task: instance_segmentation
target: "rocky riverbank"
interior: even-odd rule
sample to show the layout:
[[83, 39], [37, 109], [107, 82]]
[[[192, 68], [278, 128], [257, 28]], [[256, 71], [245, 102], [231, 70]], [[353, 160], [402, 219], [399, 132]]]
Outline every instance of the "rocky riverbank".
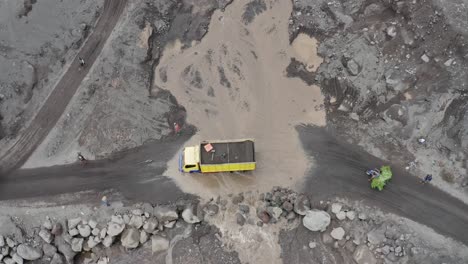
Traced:
[[[180, 201], [169, 205], [134, 204], [128, 207], [114, 201], [109, 207], [74, 206], [25, 208], [16, 215], [1, 214], [0, 235], [0, 263], [10, 264], [31, 261], [35, 263], [123, 263], [126, 255], [142, 257], [143, 264], [149, 262], [144, 256], [153, 255], [159, 262], [181, 263], [207, 256], [214, 261], [224, 259], [224, 263], [243, 263], [268, 260], [257, 255], [279, 247], [281, 255], [270, 253], [275, 259], [271, 262], [300, 263], [306, 258], [317, 260], [325, 258], [334, 263], [343, 263], [352, 259], [358, 264], [371, 263], [432, 263], [438, 259], [451, 263], [461, 263], [466, 257], [466, 247], [437, 235], [431, 235], [425, 229], [410, 221], [381, 213], [377, 210], [342, 201], [338, 202], [322, 201], [318, 204], [311, 204], [307, 196], [284, 188], [276, 187], [270, 192], [258, 194], [249, 192], [220, 197], [204, 202], [196, 200]], [[217, 253], [209, 254], [206, 247], [217, 248]], [[183, 248], [192, 248], [195, 244], [194, 253], [184, 252]], [[444, 248], [445, 243], [452, 246]]]

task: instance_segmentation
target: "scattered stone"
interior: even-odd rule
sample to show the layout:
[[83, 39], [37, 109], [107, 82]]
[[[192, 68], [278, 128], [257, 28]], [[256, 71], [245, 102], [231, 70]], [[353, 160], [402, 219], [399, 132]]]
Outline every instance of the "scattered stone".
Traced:
[[23, 264], [24, 262], [22, 257], [18, 255], [20, 254], [17, 253], [13, 253], [12, 258], [16, 264]]
[[400, 236], [400, 235], [396, 226], [394, 225], [389, 225], [391, 226], [387, 226], [385, 233], [385, 237], [390, 239], [395, 240], [399, 238]]
[[6, 240], [7, 245], [11, 248], [13, 248], [17, 245], [16, 242], [9, 237], [7, 237]]
[[190, 224], [194, 224], [200, 222], [200, 219], [196, 216], [193, 213], [193, 209], [191, 207], [187, 207], [182, 213], [182, 217], [184, 221]]
[[336, 214], [337, 219], [341, 221], [342, 220], [346, 219], [346, 213], [344, 211], [340, 211], [340, 212]]
[[113, 215], [111, 218], [111, 222], [121, 225], [124, 225], [125, 223], [121, 215]]
[[288, 212], [291, 212], [294, 208], [294, 207], [290, 202], [286, 201], [282, 204], [282, 209], [283, 209]]
[[140, 229], [142, 227], [143, 223], [143, 218], [139, 215], [133, 215], [130, 220], [129, 225], [135, 227], [136, 229]]
[[0, 247], [6, 246], [5, 245], [5, 240], [3, 236], [1, 234], [0, 237]]
[[101, 243], [101, 241], [98, 237], [90, 236], [87, 241], [86, 244], [89, 249], [92, 249], [93, 248], [100, 243]]
[[121, 238], [121, 242], [122, 246], [128, 249], [130, 248], [131, 249], [138, 247], [140, 239], [140, 234], [137, 229], [133, 228], [128, 228], [130, 229], [126, 229], [122, 234]]
[[422, 60], [426, 63], [428, 63], [430, 60], [430, 58], [425, 54], [424, 53], [421, 57]]
[[205, 209], [206, 214], [210, 216], [212, 216], [216, 215], [219, 211], [219, 206], [215, 204], [209, 204]]
[[63, 264], [65, 263], [63, 257], [63, 256], [58, 253], [55, 253], [52, 258], [50, 264]]
[[164, 224], [165, 229], [166, 228], [169, 228], [170, 229], [174, 227], [177, 221], [170, 221]]
[[317, 245], [317, 243], [315, 242], [309, 242], [309, 248], [312, 249], [316, 247]]
[[55, 223], [52, 228], [51, 233], [56, 236], [60, 236], [61, 235], [63, 231], [63, 227], [62, 227], [61, 223]]
[[176, 211], [173, 209], [166, 207], [155, 207], [154, 210], [154, 215], [156, 216], [158, 220], [162, 222], [169, 221], [173, 221], [178, 219], [178, 215]]
[[294, 203], [294, 212], [295, 212], [300, 215], [306, 215], [306, 212], [310, 210], [310, 202], [307, 196], [303, 194], [300, 194], [296, 199]]
[[82, 238], [73, 238], [71, 242], [71, 247], [74, 252], [78, 252], [78, 253], [82, 251], [83, 249], [83, 245], [84, 239]]
[[97, 264], [108, 264], [109, 262], [109, 258], [107, 257], [102, 257], [98, 260]]
[[331, 217], [330, 216], [327, 212], [320, 210], [312, 209], [314, 210], [311, 210], [307, 211], [305, 216], [303, 219], [303, 225], [308, 229], [312, 231], [320, 231], [322, 232], [326, 230], [331, 221]]
[[247, 205], [243, 204], [239, 204], [239, 209], [242, 213], [247, 214], [250, 212], [250, 207]]
[[332, 213], [336, 215], [341, 212], [342, 206], [342, 204], [338, 203], [334, 203], [331, 205], [331, 209]]
[[267, 212], [263, 210], [258, 213], [258, 217], [262, 222], [266, 224], [270, 222], [270, 216]]
[[12, 259], [7, 257], [8, 258], [4, 258], [3, 261], [5, 264], [16, 264], [16, 261]]
[[153, 235], [151, 238], [152, 248], [152, 253], [156, 253], [167, 250], [169, 247], [169, 241], [165, 238], [157, 235]]
[[380, 244], [381, 243], [386, 240], [385, 236], [383, 231], [379, 228], [380, 229], [375, 229], [371, 231], [367, 234], [367, 239], [371, 244], [376, 245]]
[[46, 217], [46, 219], [43, 224], [43, 227], [48, 230], [51, 230], [53, 226], [51, 221], [49, 217]]
[[139, 209], [136, 209], [132, 210], [132, 214], [136, 216], [142, 216], [143, 214], [143, 210], [142, 210], [138, 208]]
[[350, 211], [346, 212], [346, 217], [350, 220], [354, 220], [355, 218], [355, 212], [353, 211]]
[[68, 222], [68, 228], [69, 230], [74, 228], [80, 223], [82, 219], [79, 217], [77, 218], [69, 219]]
[[232, 199], [232, 203], [234, 204], [238, 204], [244, 201], [244, 197], [243, 193], [239, 193], [239, 194], [233, 197]]
[[349, 117], [354, 120], [357, 121], [361, 120], [360, 119], [358, 114], [354, 112], [353, 112], [349, 114]]
[[389, 26], [386, 30], [387, 35], [391, 37], [392, 38], [394, 38], [397, 34], [396, 27], [394, 26]]
[[337, 227], [339, 228], [335, 228], [332, 230], [330, 235], [335, 239], [338, 240], [342, 240], [345, 234], [345, 232], [343, 228], [341, 227]]
[[401, 246], [397, 246], [395, 249], [395, 253], [399, 253], [402, 252], [402, 247]]
[[100, 233], [100, 230], [98, 228], [94, 228], [91, 232], [93, 236], [99, 237]]
[[124, 224], [129, 224], [130, 222], [130, 216], [126, 214], [122, 216], [124, 217], [123, 218]]
[[141, 230], [140, 233], [140, 238], [139, 240], [140, 244], [143, 244], [147, 242], [148, 238], [148, 234], [143, 230]]
[[150, 216], [151, 215], [147, 212], [144, 212], [144, 214], [145, 218], [149, 218]]
[[384, 255], [386, 255], [390, 253], [390, 247], [387, 245], [385, 245], [385, 246], [381, 248], [381, 253]]
[[363, 220], [362, 221], [367, 219], [367, 215], [364, 213], [359, 213], [358, 216], [359, 220]]
[[53, 257], [57, 252], [57, 248], [55, 246], [48, 244], [43, 244], [43, 247], [42, 247], [44, 255], [46, 256]]
[[107, 232], [107, 228], [105, 226], [101, 231], [100, 229], [100, 233], [99, 235], [100, 239], [104, 239], [106, 236]]
[[65, 238], [62, 236], [56, 236], [55, 239], [55, 246], [57, 247], [58, 251], [62, 253], [68, 263], [73, 263], [73, 260], [76, 254], [73, 250], [70, 244], [66, 242]]
[[286, 217], [287, 220], [292, 220], [296, 218], [296, 214], [292, 211], [288, 213]]
[[118, 224], [114, 222], [108, 223], [107, 234], [111, 236], [116, 236], [120, 234], [121, 234], [124, 229], [125, 225], [121, 224]]
[[283, 210], [281, 208], [277, 207], [269, 207], [268, 206], [267, 211], [271, 217], [275, 219], [275, 220], [279, 220], [280, 217], [283, 212]]
[[73, 237], [73, 236], [77, 236], [79, 233], [78, 229], [74, 228], [72, 229], [71, 229], [68, 231], [69, 235]]
[[94, 219], [90, 219], [92, 220], [89, 220], [88, 225], [92, 228], [90, 229], [95, 229], [97, 227], [97, 223]]
[[113, 236], [106, 236], [103, 241], [102, 244], [105, 246], [103, 247], [109, 248], [113, 243], [115, 239], [115, 237]]
[[53, 239], [53, 237], [51, 233], [47, 230], [45, 229], [41, 229], [39, 233], [39, 236], [47, 243], [51, 243]]
[[360, 245], [356, 247], [356, 248], [353, 255], [353, 258], [357, 264], [376, 264], [377, 262], [376, 258], [374, 256], [367, 246], [365, 245]]
[[147, 233], [152, 233], [158, 226], [158, 220], [155, 218], [150, 218], [144, 223], [143, 228]]
[[444, 65], [447, 67], [451, 66], [453, 62], [453, 59], [447, 59], [449, 60], [445, 61]]
[[78, 229], [80, 236], [82, 236], [84, 238], [89, 237], [91, 234], [91, 229], [89, 225], [80, 224], [82, 225], [78, 225]]
[[245, 220], [244, 216], [240, 213], [236, 213], [236, 221], [238, 225], [243, 226], [245, 224]]
[[360, 68], [359, 64], [353, 59], [349, 60], [348, 60], [346, 64], [346, 67], [350, 75], [355, 76], [359, 74], [360, 70], [359, 68]]

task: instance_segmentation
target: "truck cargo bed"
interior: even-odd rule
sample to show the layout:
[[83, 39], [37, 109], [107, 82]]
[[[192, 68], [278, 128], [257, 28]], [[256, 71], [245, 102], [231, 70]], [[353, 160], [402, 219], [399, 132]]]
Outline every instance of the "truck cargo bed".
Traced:
[[[221, 164], [238, 163], [242, 163], [255, 162], [255, 155], [254, 142], [251, 140], [241, 140], [243, 141], [221, 142], [203, 142], [200, 149], [201, 153], [201, 164]], [[204, 147], [209, 144], [213, 145], [212, 146], [214, 151], [207, 152]]]

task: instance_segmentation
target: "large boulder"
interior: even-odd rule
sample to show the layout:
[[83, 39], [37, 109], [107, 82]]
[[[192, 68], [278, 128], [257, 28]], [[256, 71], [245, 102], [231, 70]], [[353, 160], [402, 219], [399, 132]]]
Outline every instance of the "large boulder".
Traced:
[[0, 235], [0, 247], [6, 246], [5, 245], [5, 241], [4, 236]]
[[178, 219], [178, 215], [175, 209], [168, 207], [159, 206], [154, 208], [154, 214], [160, 222], [173, 221]]
[[53, 257], [57, 252], [57, 248], [55, 246], [48, 244], [43, 244], [43, 247], [42, 248], [45, 256]]
[[326, 212], [322, 210], [318, 210], [314, 209], [306, 212], [305, 216], [303, 219], [303, 225], [308, 229], [312, 231], [325, 231], [331, 221], [331, 219], [330, 215]]
[[187, 207], [182, 213], [182, 217], [186, 223], [193, 224], [200, 222], [201, 221], [197, 216], [193, 214], [193, 209], [191, 207]]
[[17, 254], [22, 258], [26, 260], [36, 260], [42, 257], [43, 253], [44, 252], [40, 249], [34, 248], [28, 245], [24, 244], [20, 244], [17, 248]]
[[342, 207], [343, 206], [339, 203], [334, 203], [331, 205], [331, 209], [332, 213], [336, 215], [337, 214], [341, 211]]
[[82, 238], [73, 238], [71, 242], [71, 247], [74, 252], [78, 252], [78, 253], [82, 251], [83, 249], [83, 245], [84, 239]]
[[16, 263], [17, 264], [23, 264], [24, 260], [18, 253], [13, 253], [12, 258]]
[[63, 258], [62, 255], [59, 254], [59, 253], [55, 253], [57, 254], [54, 254], [50, 263], [51, 264], [61, 264], [65, 263]]
[[300, 215], [306, 215], [306, 212], [310, 210], [310, 202], [307, 196], [303, 194], [299, 194], [294, 203], [294, 212], [295, 212]]
[[342, 240], [345, 234], [345, 232], [343, 228], [341, 227], [337, 227], [339, 228], [335, 228], [331, 231], [330, 235], [335, 239], [338, 240]]
[[73, 260], [76, 254], [72, 249], [70, 244], [66, 242], [65, 238], [62, 236], [56, 236], [55, 239], [55, 244], [59, 252], [61, 252], [64, 256], [68, 264], [69, 263], [73, 263]]
[[68, 222], [68, 229], [72, 229], [76, 227], [81, 221], [81, 218], [79, 217], [77, 218], [69, 219]]
[[147, 233], [151, 233], [155, 231], [155, 230], [158, 226], [158, 220], [156, 218], [152, 217], [153, 218], [150, 218], [144, 223], [143, 228]]
[[41, 229], [39, 233], [39, 236], [47, 243], [51, 243], [53, 239], [53, 237], [51, 233], [47, 230], [45, 229]]
[[122, 225], [126, 224], [125, 223], [125, 222], [122, 216], [120, 215], [113, 215], [111, 218], [111, 222]]
[[140, 239], [140, 232], [135, 228], [128, 228], [130, 229], [126, 229], [122, 234], [121, 238], [121, 242], [122, 246], [128, 249], [132, 249], [138, 247]]
[[141, 230], [140, 233], [140, 244], [143, 244], [147, 242], [148, 238], [148, 234], [143, 230]]
[[103, 247], [109, 248], [113, 243], [115, 239], [115, 237], [113, 236], [106, 236], [103, 241], [102, 244], [105, 246]]
[[152, 252], [155, 253], [156, 253], [167, 250], [169, 247], [169, 241], [165, 238], [157, 235], [153, 235], [151, 238], [152, 246]]
[[267, 211], [271, 217], [277, 220], [279, 220], [280, 217], [283, 212], [283, 210], [281, 208], [277, 207], [267, 207]]
[[116, 236], [120, 234], [121, 234], [125, 227], [125, 225], [123, 224], [118, 224], [114, 222], [111, 222], [108, 224], [107, 233], [110, 236]]
[[130, 220], [129, 225], [137, 229], [141, 228], [143, 224], [143, 217], [140, 215], [133, 215]]
[[357, 264], [376, 264], [377, 262], [376, 258], [374, 256], [370, 250], [366, 245], [361, 245], [357, 247], [356, 248], [354, 252], [353, 257], [353, 258]]
[[85, 238], [91, 235], [91, 229], [89, 225], [87, 225], [81, 224], [77, 226], [77, 228], [79, 232], [80, 236], [84, 237]]

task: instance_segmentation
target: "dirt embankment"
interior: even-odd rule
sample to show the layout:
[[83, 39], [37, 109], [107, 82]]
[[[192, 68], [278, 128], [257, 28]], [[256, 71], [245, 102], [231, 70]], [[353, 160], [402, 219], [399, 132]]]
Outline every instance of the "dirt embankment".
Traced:
[[[307, 32], [320, 40], [319, 53], [324, 59], [316, 74], [307, 72], [307, 64], [292, 60], [288, 68], [289, 75], [300, 77], [306, 82], [319, 84], [326, 97], [325, 104], [330, 127], [353, 143], [357, 143], [375, 155], [400, 164], [419, 176], [432, 173], [436, 184], [461, 198], [467, 198], [463, 189], [468, 183], [466, 169], [468, 138], [467, 95], [468, 89], [466, 68], [468, 55], [466, 20], [467, 7], [458, 2], [443, 4], [438, 0], [413, 2], [367, 1], [345, 3], [324, 1], [296, 1], [290, 22], [290, 34], [292, 40], [301, 32]], [[424, 144], [418, 143], [418, 139], [425, 139]]]

